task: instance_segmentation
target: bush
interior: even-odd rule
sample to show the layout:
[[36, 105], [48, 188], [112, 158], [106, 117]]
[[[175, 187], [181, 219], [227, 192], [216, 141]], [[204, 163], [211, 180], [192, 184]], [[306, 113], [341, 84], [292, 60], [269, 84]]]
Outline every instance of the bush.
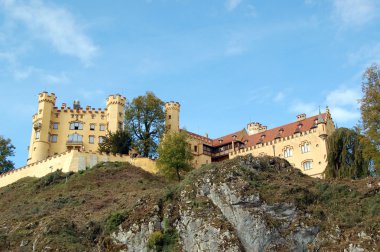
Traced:
[[105, 231], [110, 233], [111, 232], [117, 229], [117, 228], [127, 217], [127, 215], [122, 213], [113, 213], [106, 219], [105, 224]]
[[155, 249], [155, 247], [157, 251], [159, 251], [162, 250], [157, 248], [162, 248], [164, 239], [164, 236], [161, 231], [154, 231], [150, 236], [148, 240], [148, 248], [151, 249]]

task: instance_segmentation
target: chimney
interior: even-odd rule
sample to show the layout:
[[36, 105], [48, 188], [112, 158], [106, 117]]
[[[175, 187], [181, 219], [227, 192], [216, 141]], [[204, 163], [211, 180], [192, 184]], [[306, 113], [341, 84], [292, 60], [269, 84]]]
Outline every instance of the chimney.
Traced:
[[302, 121], [302, 120], [306, 119], [306, 114], [304, 113], [297, 115], [297, 121]]
[[204, 137], [207, 138], [208, 138], [208, 133], [205, 133]]

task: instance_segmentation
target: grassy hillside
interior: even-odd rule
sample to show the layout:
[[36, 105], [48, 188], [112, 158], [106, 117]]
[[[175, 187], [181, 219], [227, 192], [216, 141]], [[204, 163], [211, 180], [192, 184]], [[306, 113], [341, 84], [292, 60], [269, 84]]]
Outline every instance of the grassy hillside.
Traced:
[[90, 170], [81, 173], [71, 174], [65, 174], [58, 172], [53, 173], [40, 179], [32, 178], [26, 178], [6, 187], [0, 189], [0, 251], [12, 250], [31, 251], [34, 245], [36, 251], [40, 251], [47, 247], [58, 249], [62, 251], [89, 251], [90, 247], [98, 246], [100, 251], [104, 247], [109, 247], [106, 235], [126, 218], [129, 210], [142, 200], [155, 201], [160, 197], [161, 191], [167, 184], [161, 177], [155, 176], [131, 165], [123, 163], [102, 163]]
[[[372, 178], [355, 181], [348, 180], [338, 181], [331, 181], [309, 178], [296, 169], [291, 168], [285, 160], [265, 158], [256, 158], [253, 163], [247, 163], [243, 157], [205, 166], [188, 174], [180, 184], [169, 182], [157, 175], [153, 175], [126, 163], [102, 163], [89, 170], [74, 174], [53, 173], [40, 179], [26, 178], [6, 187], [0, 189], [0, 251], [85, 251], [117, 251], [127, 248], [125, 244], [113, 242], [109, 234], [117, 228], [120, 223], [126, 231], [138, 220], [149, 218], [153, 209], [160, 207], [159, 214], [168, 214], [167, 208], [171, 211], [166, 224], [174, 229], [174, 225], [181, 217], [178, 210], [180, 204], [185, 204], [192, 211], [196, 211], [206, 218], [211, 215], [206, 213], [211, 209], [217, 210], [210, 200], [203, 196], [199, 196], [197, 186], [207, 179], [212, 185], [235, 183], [245, 199], [250, 195], [258, 195], [265, 204], [274, 205], [280, 202], [288, 202], [294, 204], [298, 210], [297, 220], [284, 231], [290, 233], [300, 225], [318, 226], [320, 230], [318, 237], [318, 247], [322, 249], [337, 250], [348, 247], [351, 242], [371, 250], [380, 244], [380, 180]], [[266, 219], [274, 227], [283, 225], [276, 220]], [[187, 201], [180, 203], [184, 194], [191, 195]], [[228, 223], [221, 226], [232, 226]]]

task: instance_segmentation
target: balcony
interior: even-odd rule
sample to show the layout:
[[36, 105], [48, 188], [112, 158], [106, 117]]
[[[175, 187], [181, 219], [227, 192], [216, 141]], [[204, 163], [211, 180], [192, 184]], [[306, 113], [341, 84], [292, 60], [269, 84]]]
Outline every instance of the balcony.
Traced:
[[78, 147], [76, 146], [82, 147], [83, 145], [83, 141], [81, 140], [75, 140], [77, 141], [72, 140], [68, 140], [66, 143], [66, 146], [69, 147]]

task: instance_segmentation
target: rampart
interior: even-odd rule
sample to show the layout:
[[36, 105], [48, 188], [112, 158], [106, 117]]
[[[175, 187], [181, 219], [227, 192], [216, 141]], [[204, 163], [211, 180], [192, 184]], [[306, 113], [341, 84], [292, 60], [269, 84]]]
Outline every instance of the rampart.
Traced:
[[155, 161], [148, 158], [140, 157], [133, 158], [128, 155], [122, 155], [116, 154], [116, 155], [94, 152], [84, 152], [76, 150], [72, 150], [47, 158], [47, 159], [30, 164], [4, 174], [0, 175], [0, 187], [3, 187], [17, 181], [18, 180], [25, 177], [42, 177], [50, 173], [58, 170], [62, 170], [62, 172], [76, 172], [91, 168], [100, 162], [128, 162], [149, 172], [153, 173], [157, 172]]

